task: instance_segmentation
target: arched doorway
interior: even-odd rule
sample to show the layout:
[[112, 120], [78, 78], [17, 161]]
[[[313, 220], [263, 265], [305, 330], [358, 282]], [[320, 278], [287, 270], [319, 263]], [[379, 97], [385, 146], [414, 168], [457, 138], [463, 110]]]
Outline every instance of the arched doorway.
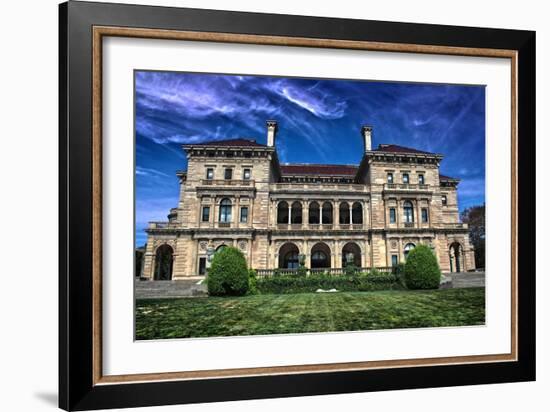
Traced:
[[410, 251], [415, 248], [415, 244], [413, 243], [409, 243], [405, 245], [404, 250], [404, 255], [405, 259], [406, 259]]
[[299, 251], [298, 247], [294, 244], [289, 242], [282, 245], [279, 251], [279, 263], [278, 267], [282, 269], [297, 269], [299, 266]]
[[450, 268], [450, 272], [461, 272], [463, 269], [463, 262], [462, 258], [463, 256], [463, 252], [461, 244], [457, 242], [453, 242], [449, 248]]
[[154, 280], [172, 280], [173, 258], [173, 251], [172, 247], [167, 244], [163, 244], [157, 248], [155, 256], [155, 267]]
[[311, 250], [311, 256], [310, 260], [312, 265], [310, 265], [311, 269], [326, 268], [331, 268], [331, 255], [330, 248], [324, 243], [321, 242], [314, 245]]
[[302, 205], [300, 202], [296, 201], [292, 204], [291, 209], [291, 223], [294, 224], [302, 224]]
[[349, 254], [353, 255], [352, 264], [357, 267], [361, 267], [361, 249], [356, 243], [352, 242], [347, 242], [342, 249], [342, 268], [345, 268], [348, 262], [347, 257], [348, 253]]

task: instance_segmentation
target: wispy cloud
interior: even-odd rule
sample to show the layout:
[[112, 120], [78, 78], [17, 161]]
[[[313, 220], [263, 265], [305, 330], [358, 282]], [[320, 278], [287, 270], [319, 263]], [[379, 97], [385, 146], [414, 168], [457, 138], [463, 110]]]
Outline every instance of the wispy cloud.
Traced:
[[[267, 119], [278, 120], [277, 148], [281, 162], [328, 163], [358, 163], [364, 150], [360, 130], [361, 124], [373, 125], [373, 145], [392, 143], [444, 154], [441, 173], [461, 178], [459, 189], [460, 206], [484, 202], [485, 156], [485, 96], [483, 86], [470, 86], [289, 78], [280, 77], [137, 71], [136, 76], [136, 170], [137, 210], [142, 226], [147, 220], [164, 219], [169, 209], [177, 204], [178, 184], [174, 171], [186, 168], [186, 156], [180, 146], [184, 144], [241, 137], [250, 138], [265, 144]], [[155, 199], [165, 199], [158, 204]]]

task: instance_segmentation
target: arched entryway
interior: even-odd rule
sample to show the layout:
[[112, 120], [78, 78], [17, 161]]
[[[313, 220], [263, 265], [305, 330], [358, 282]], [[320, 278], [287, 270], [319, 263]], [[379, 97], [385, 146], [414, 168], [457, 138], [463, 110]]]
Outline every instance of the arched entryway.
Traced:
[[361, 267], [361, 249], [356, 243], [352, 242], [347, 242], [342, 249], [342, 268], [346, 267], [348, 262], [347, 258], [348, 254], [353, 256], [351, 261], [355, 267]]
[[299, 248], [294, 244], [290, 242], [283, 244], [279, 250], [279, 262], [278, 267], [284, 269], [297, 269], [299, 266]]
[[463, 259], [463, 248], [459, 242], [455, 242], [450, 245], [449, 251], [450, 265], [450, 272], [460, 272], [464, 270]]
[[331, 252], [329, 247], [325, 243], [319, 242], [313, 246], [311, 250], [310, 265], [311, 269], [326, 268], [331, 268]]
[[163, 244], [157, 248], [155, 256], [155, 267], [154, 280], [172, 280], [173, 258], [173, 251], [172, 247], [167, 244]]

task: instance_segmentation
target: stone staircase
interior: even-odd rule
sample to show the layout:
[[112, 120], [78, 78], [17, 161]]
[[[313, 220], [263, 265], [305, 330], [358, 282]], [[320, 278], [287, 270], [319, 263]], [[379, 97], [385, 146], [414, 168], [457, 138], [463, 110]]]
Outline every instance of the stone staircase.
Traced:
[[207, 296], [207, 290], [206, 285], [202, 282], [203, 278], [195, 278], [191, 279], [166, 281], [152, 281], [135, 279], [135, 295], [136, 299], [176, 298], [181, 297], [192, 297]]

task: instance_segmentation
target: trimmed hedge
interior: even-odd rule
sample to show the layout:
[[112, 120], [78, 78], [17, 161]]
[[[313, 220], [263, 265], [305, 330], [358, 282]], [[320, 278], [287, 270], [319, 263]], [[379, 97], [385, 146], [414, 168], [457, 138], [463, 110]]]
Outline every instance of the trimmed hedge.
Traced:
[[412, 289], [435, 289], [439, 288], [441, 277], [441, 272], [435, 255], [429, 247], [425, 245], [419, 245], [409, 252], [404, 269], [404, 277], [407, 288]]
[[245, 295], [249, 289], [249, 272], [247, 266], [246, 260], [243, 254], [239, 249], [232, 247], [225, 247], [214, 255], [210, 269], [208, 270], [207, 281], [207, 286], [209, 295], [216, 296], [223, 296], [227, 295], [234, 296]]
[[391, 274], [366, 274], [362, 273], [351, 276], [343, 275], [313, 274], [306, 277], [293, 275], [283, 275], [261, 278], [257, 279], [256, 287], [261, 294], [285, 294], [314, 292], [318, 289], [325, 289], [323, 290], [335, 289], [339, 291], [372, 291], [396, 289], [402, 289], [398, 283], [395, 275]]

